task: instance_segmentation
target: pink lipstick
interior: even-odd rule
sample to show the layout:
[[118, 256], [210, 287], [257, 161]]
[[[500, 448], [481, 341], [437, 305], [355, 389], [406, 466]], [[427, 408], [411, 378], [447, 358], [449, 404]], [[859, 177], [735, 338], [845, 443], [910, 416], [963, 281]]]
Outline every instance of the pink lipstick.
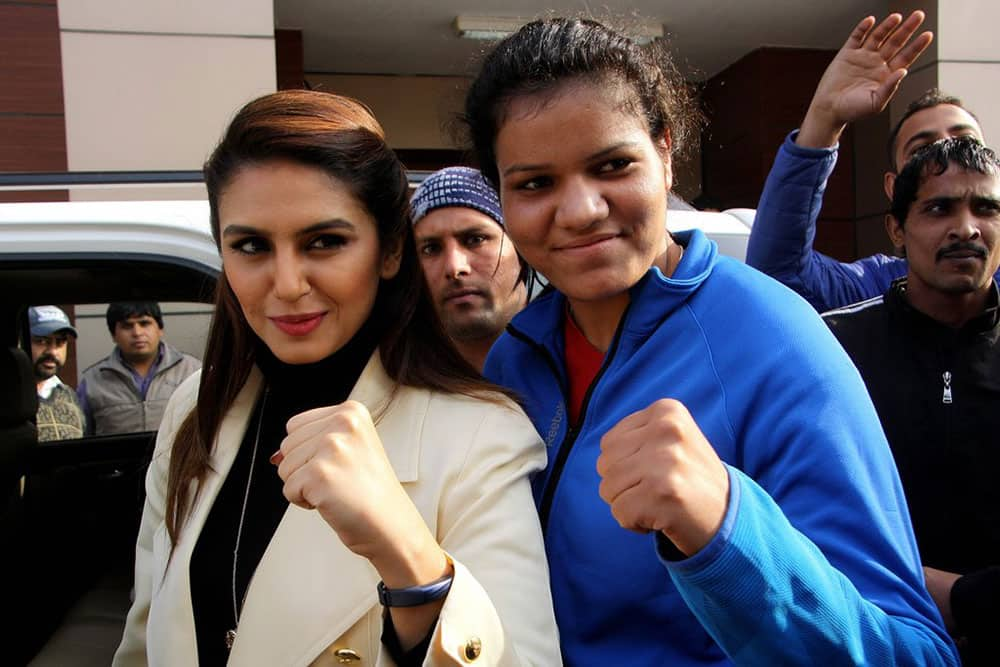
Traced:
[[316, 329], [321, 323], [325, 313], [321, 312], [310, 313], [272, 317], [269, 318], [279, 330], [291, 336], [303, 336], [307, 335]]

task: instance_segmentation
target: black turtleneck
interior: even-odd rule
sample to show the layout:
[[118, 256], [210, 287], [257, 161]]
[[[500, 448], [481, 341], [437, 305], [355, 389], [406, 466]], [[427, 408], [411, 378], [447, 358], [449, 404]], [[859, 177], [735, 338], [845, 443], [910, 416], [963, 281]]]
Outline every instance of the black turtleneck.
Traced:
[[[286, 435], [285, 425], [292, 416], [317, 407], [335, 405], [346, 400], [375, 348], [378, 337], [370, 324], [362, 328], [349, 343], [328, 358], [312, 364], [290, 365], [279, 361], [262, 342], [258, 340], [255, 362], [263, 374], [267, 400], [261, 415], [263, 391], [258, 398], [236, 457], [205, 522], [193, 552], [190, 567], [191, 590], [200, 666], [226, 665], [230, 653], [225, 644], [225, 633], [236, 626], [233, 608], [233, 552], [249, 478], [250, 488], [243, 525], [236, 570], [236, 596], [238, 609], [242, 610], [244, 596], [252, 576], [288, 505], [282, 493], [283, 483], [269, 459]], [[260, 435], [251, 478], [250, 466], [259, 423]]]

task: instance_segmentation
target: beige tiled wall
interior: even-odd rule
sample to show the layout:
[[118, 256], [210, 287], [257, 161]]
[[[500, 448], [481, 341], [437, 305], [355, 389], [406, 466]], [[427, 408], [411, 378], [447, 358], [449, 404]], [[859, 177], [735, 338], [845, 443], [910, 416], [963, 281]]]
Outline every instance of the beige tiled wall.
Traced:
[[1000, 138], [1000, 73], [1000, 42], [997, 38], [997, 27], [1000, 22], [1000, 4], [994, 0], [936, 0], [925, 2], [890, 0], [890, 10], [905, 13], [917, 8], [925, 10], [928, 16], [927, 27], [935, 32], [935, 40], [932, 46], [915, 65], [892, 105], [892, 120], [897, 120], [909, 102], [929, 87], [936, 86], [949, 94], [960, 97], [968, 108], [978, 116], [988, 142], [992, 142], [994, 136]]
[[162, 34], [245, 35], [269, 35], [273, 33], [273, 1], [264, 0], [59, 0], [60, 26], [65, 30], [84, 30]]
[[[198, 170], [235, 110], [249, 99], [276, 89], [272, 2], [268, 0], [175, 0], [171, 2], [140, 2], [133, 0], [61, 0], [59, 5], [67, 142], [68, 169], [77, 171], [108, 170]], [[204, 197], [202, 187], [161, 189], [137, 188], [118, 191], [115, 198], [174, 198], [180, 196]], [[108, 191], [74, 190], [72, 199], [108, 198]]]

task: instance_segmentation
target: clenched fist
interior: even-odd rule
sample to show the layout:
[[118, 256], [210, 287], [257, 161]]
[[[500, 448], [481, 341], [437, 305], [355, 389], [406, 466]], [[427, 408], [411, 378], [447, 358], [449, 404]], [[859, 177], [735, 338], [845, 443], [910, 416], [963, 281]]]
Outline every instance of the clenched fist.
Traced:
[[384, 449], [366, 406], [354, 401], [348, 401], [339, 405], [311, 410], [295, 416], [287, 424], [288, 435], [272, 459], [284, 484], [283, 494], [291, 503], [304, 508], [317, 510], [348, 548], [371, 561], [389, 587], [408, 586], [437, 579], [446, 566], [446, 557], [398, 480]]
[[601, 453], [597, 461], [597, 472], [602, 478], [599, 490], [601, 498], [610, 505], [612, 514], [622, 527], [638, 532], [662, 531], [685, 555], [691, 556], [707, 544], [719, 529], [728, 506], [729, 480], [727, 470], [683, 404], [673, 399], [662, 399], [620, 421], [601, 440]]

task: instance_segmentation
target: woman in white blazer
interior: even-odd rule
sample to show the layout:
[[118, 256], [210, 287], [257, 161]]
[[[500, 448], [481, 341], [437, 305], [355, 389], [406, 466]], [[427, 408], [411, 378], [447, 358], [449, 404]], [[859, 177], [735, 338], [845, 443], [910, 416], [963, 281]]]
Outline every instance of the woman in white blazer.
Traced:
[[345, 97], [306, 91], [282, 91], [251, 102], [238, 113], [205, 167], [213, 231], [224, 262], [202, 371], [175, 391], [160, 428], [146, 483], [147, 494], [136, 551], [135, 596], [115, 665], [178, 665], [559, 664], [560, 657], [539, 527], [527, 477], [545, 466], [545, 451], [531, 424], [509, 395], [482, 380], [448, 342], [431, 305], [414, 251], [404, 168], [386, 144], [381, 127], [363, 106]]

